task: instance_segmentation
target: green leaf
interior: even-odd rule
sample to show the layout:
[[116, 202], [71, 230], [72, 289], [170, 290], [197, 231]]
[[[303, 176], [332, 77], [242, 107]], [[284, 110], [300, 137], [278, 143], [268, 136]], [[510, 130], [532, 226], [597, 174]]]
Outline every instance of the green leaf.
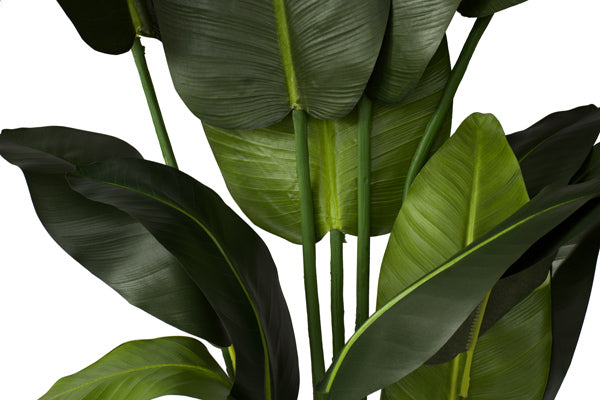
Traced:
[[39, 400], [96, 400], [100, 399], [121, 400], [148, 400], [167, 395], [181, 395], [207, 400], [227, 400], [231, 387], [231, 382], [203, 344], [191, 338], [183, 337], [167, 337], [149, 340], [141, 340], [124, 343], [90, 366], [70, 376], [61, 379]]
[[571, 181], [573, 183], [578, 183], [583, 182], [588, 180], [600, 178], [600, 144], [596, 144], [593, 148], [588, 157], [581, 168], [573, 177]]
[[530, 197], [534, 196], [544, 187], [554, 183], [567, 185], [575, 173], [583, 164], [591, 150], [600, 132], [600, 109], [590, 105], [551, 114], [527, 129], [507, 136], [509, 142], [519, 161]]
[[[480, 336], [475, 349], [472, 367], [470, 371], [469, 400], [527, 400], [541, 399], [546, 383], [550, 361], [551, 340], [550, 289], [549, 278], [546, 282], [532, 292], [484, 334]], [[388, 400], [401, 400], [418, 399], [437, 400], [458, 399], [458, 390], [464, 367], [464, 360], [459, 358], [454, 362], [448, 362], [444, 364], [423, 366], [396, 383], [386, 388], [385, 393]]]
[[502, 128], [493, 115], [473, 114], [463, 122], [452, 137], [435, 153], [416, 178], [396, 219], [382, 263], [379, 280], [377, 303], [378, 308], [382, 307], [392, 298], [507, 218], [529, 200], [517, 161], [506, 140]]
[[507, 269], [540, 238], [591, 200], [600, 196], [600, 181], [591, 181], [586, 183], [564, 187], [547, 187], [541, 194], [521, 208], [517, 212], [479, 239], [397, 295], [376, 312], [350, 339], [320, 385], [320, 389], [330, 393], [330, 400], [342, 399], [349, 400], [361, 398], [365, 395], [399, 380], [419, 367], [441, 348], [482, 300]]
[[527, 0], [463, 0], [458, 9], [461, 14], [468, 17], [481, 17], [490, 15], [508, 8], [525, 2]]
[[372, 72], [382, 42], [389, 10], [389, 0], [249, 0], [245, 1], [231, 0], [155, 0], [154, 5], [169, 68], [178, 93], [193, 113], [208, 124], [229, 129], [252, 129], [270, 125], [283, 119], [293, 107], [303, 109], [312, 117], [323, 119], [339, 118], [349, 113], [358, 101]]
[[90, 0], [83, 2], [79, 0], [58, 0], [59, 4], [72, 22], [83, 40], [91, 47], [95, 50], [106, 53], [113, 54], [120, 54], [126, 52], [132, 47], [136, 32], [129, 12], [128, 5], [126, 0]]
[[460, 0], [436, 0], [432, 1], [410, 0], [392, 0], [392, 7], [387, 29], [380, 54], [367, 88], [368, 95], [375, 100], [389, 104], [398, 104], [403, 101], [412, 89], [417, 85], [436, 50], [439, 46], [450, 22], [458, 7]]
[[234, 346], [236, 359], [236, 375], [232, 395], [237, 398], [256, 400], [296, 399], [299, 381], [296, 347], [290, 316], [278, 280], [277, 271], [267, 248], [258, 235], [211, 190], [180, 171], [166, 166], [138, 159], [116, 159], [78, 169], [77, 174], [70, 174], [68, 178], [73, 188], [90, 199], [117, 207], [133, 216], [166, 248], [179, 260], [190, 277], [198, 285], [209, 300], [225, 326]]
[[[231, 194], [245, 214], [258, 226], [295, 243], [301, 243], [299, 195], [296, 171], [294, 134], [291, 118], [287, 118], [282, 122], [267, 128], [245, 131], [229, 131], [204, 124], [205, 132]], [[371, 167], [371, 235], [388, 234], [400, 207], [404, 182], [410, 161], [426, 126], [437, 106], [450, 71], [447, 45], [444, 40], [420, 84], [400, 106], [373, 105], [373, 118], [371, 142]], [[309, 117], [309, 143], [311, 162], [311, 177], [315, 215], [316, 237], [321, 238], [328, 230], [335, 229], [351, 234], [357, 234], [357, 165], [357, 110], [340, 120], [317, 120]], [[440, 136], [440, 142], [448, 137], [450, 127], [450, 117]]]
[[75, 171], [76, 166], [119, 157], [141, 158], [138, 152], [128, 144], [114, 137], [62, 127], [44, 127], [29, 129], [4, 130], [0, 136], [0, 155], [23, 170], [38, 217], [52, 238], [70, 255], [92, 273], [114, 289], [129, 302], [169, 324], [189, 333], [204, 338], [219, 346], [228, 346], [230, 341], [218, 317], [200, 289], [188, 276], [176, 258], [157, 242], [144, 227], [127, 214], [112, 207], [92, 201], [71, 190], [65, 178], [65, 172]]

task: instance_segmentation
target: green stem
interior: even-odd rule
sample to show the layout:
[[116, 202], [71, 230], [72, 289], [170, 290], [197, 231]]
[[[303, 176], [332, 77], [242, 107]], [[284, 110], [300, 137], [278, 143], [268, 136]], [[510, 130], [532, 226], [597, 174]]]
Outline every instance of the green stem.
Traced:
[[[300, 195], [302, 238], [305, 290], [307, 310], [309, 340], [311, 356], [312, 378], [314, 388], [324, 375], [325, 371], [320, 317], [316, 265], [314, 212], [310, 176], [308, 141], [308, 125], [306, 112], [295, 108], [292, 113], [295, 134], [297, 173]], [[324, 397], [315, 391], [314, 398], [319, 399]]]
[[146, 62], [144, 48], [141, 43], [140, 38], [136, 37], [132, 48], [132, 52], [150, 111], [164, 159], [167, 165], [177, 168], [177, 163], [172, 148], [167, 132], [160, 109], [155, 91]]
[[235, 353], [233, 347], [234, 346], [228, 346], [230, 347], [222, 348], [222, 352], [226, 367], [226, 370], [230, 378], [234, 379], [235, 377]]
[[330, 231], [331, 265], [331, 305], [332, 327], [333, 351], [333, 357], [337, 356], [343, 347], [345, 342], [344, 310], [343, 287], [343, 252], [344, 234], [340, 231], [335, 229]]
[[357, 283], [356, 330], [367, 320], [369, 313], [369, 273], [370, 268], [369, 264], [370, 256], [370, 185], [371, 153], [371, 144], [370, 140], [372, 120], [372, 103], [364, 94], [358, 105], [358, 234], [357, 257]]
[[425, 163], [427, 159], [432, 146], [436, 139], [438, 133], [452, 104], [453, 99], [479, 41], [486, 29], [493, 15], [482, 17], [477, 19], [466, 41], [454, 67], [451, 72], [450, 76], [442, 95], [439, 105], [428, 124], [425, 130], [424, 134], [412, 159], [409, 168], [404, 188], [403, 201], [406, 197], [409, 189], [414, 179]]

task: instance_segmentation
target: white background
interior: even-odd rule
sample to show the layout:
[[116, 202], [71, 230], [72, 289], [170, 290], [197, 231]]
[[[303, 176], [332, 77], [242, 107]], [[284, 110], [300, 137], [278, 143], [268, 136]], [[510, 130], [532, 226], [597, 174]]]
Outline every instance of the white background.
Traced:
[[[83, 368], [124, 341], [180, 334], [177, 330], [134, 308], [66, 255], [48, 236], [35, 216], [22, 175], [16, 167], [0, 159], [0, 398], [14, 400], [38, 398], [59, 378]], [[95, 52], [86, 46], [54, 0], [4, 0], [0, 5], [0, 128], [64, 125], [114, 135], [131, 143], [148, 159], [161, 161], [161, 156], [131, 54], [109, 56]], [[600, 6], [596, 0], [532, 0], [495, 16], [476, 53], [455, 100], [454, 128], [471, 112], [493, 112], [499, 119], [508, 133], [527, 127], [549, 113], [591, 103], [600, 104]], [[232, 208], [239, 210], [228, 194], [202, 132], [201, 125], [183, 105], [172, 89], [160, 43], [147, 39], [145, 43], [149, 63], [180, 168], [217, 191]], [[301, 360], [302, 380], [300, 399], [310, 399], [310, 369], [306, 331], [300, 248], [259, 230], [271, 249], [279, 269], [283, 288], [292, 313]], [[558, 400], [595, 398], [597, 371], [595, 362], [600, 351], [600, 296], [597, 282], [575, 358]], [[328, 253], [325, 246], [318, 247], [326, 360], [330, 358]], [[346, 249], [346, 292], [347, 332], [353, 325], [353, 309], [355, 239], [349, 237]], [[452, 23], [449, 34], [452, 57], [454, 61], [473, 21], [457, 16]], [[374, 239], [373, 247], [372, 295], [375, 294], [378, 267], [386, 241], [386, 237]]]

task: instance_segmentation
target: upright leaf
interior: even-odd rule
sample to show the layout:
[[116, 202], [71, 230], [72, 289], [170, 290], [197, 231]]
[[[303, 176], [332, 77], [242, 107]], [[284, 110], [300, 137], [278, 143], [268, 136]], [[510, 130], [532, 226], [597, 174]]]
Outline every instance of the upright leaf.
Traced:
[[208, 124], [229, 129], [250, 129], [266, 126], [282, 120], [294, 108], [302, 108], [311, 116], [322, 119], [339, 118], [349, 113], [358, 101], [372, 72], [382, 42], [389, 10], [389, 0], [246, 0], [199, 0], [191, 2], [186, 0], [154, 0], [155, 10], [171, 74], [179, 95], [194, 114]]
[[392, 7], [387, 29], [380, 54], [367, 88], [368, 95], [375, 100], [385, 103], [400, 104], [420, 80], [427, 66], [443, 39], [448, 26], [461, 0], [392, 0]]
[[575, 173], [582, 165], [592, 148], [600, 132], [600, 108], [590, 105], [551, 114], [527, 129], [507, 136], [509, 142], [519, 161], [530, 197], [534, 196], [544, 187], [551, 184], [568, 184]]
[[536, 241], [591, 200], [600, 196], [600, 181], [592, 181], [581, 184], [564, 187], [549, 187], [506, 220], [479, 239], [396, 296], [376, 312], [350, 339], [320, 385], [320, 389], [329, 393], [332, 400], [340, 399], [351, 400], [356, 399], [399, 380], [420, 366], [440, 349], [481, 301], [507, 269]]
[[65, 173], [75, 170], [76, 166], [119, 157], [141, 158], [140, 154], [128, 144], [114, 137], [62, 127], [44, 127], [29, 129], [5, 130], [0, 137], [0, 155], [23, 170], [38, 217], [52, 238], [70, 255], [92, 273], [114, 289], [130, 303], [166, 322], [186, 332], [206, 339], [219, 346], [228, 346], [230, 341], [219, 319], [197, 285], [191, 280], [175, 257], [168, 251], [140, 224], [127, 214], [115, 208], [89, 200], [70, 188], [65, 178]]
[[400, 211], [394, 225], [382, 263], [378, 287], [377, 308], [382, 307], [392, 298], [511, 215], [529, 200], [516, 158], [509, 147], [499, 122], [491, 115], [473, 114], [463, 122], [452, 137], [433, 156], [416, 178]]
[[[229, 131], [204, 124], [205, 131], [229, 190], [237, 203], [255, 224], [268, 231], [296, 243], [301, 241], [299, 196], [296, 172], [294, 134], [291, 118], [287, 118], [280, 123], [266, 128], [246, 131]], [[388, 233], [400, 206], [405, 176], [411, 159], [426, 126], [437, 106], [450, 70], [447, 45], [444, 41], [418, 86], [401, 106], [373, 105], [373, 118], [371, 144], [371, 217], [371, 233], [375, 235]], [[339, 120], [317, 120], [309, 117], [309, 142], [311, 161], [311, 178], [315, 212], [316, 235], [319, 239], [332, 228], [351, 234], [357, 234], [356, 200], [357, 196], [357, 110]], [[449, 136], [449, 117], [439, 140], [444, 140]]]
[[468, 17], [481, 17], [490, 15], [508, 8], [525, 2], [527, 0], [463, 0], [458, 9], [461, 14]]
[[133, 216], [167, 249], [180, 261], [188, 275], [202, 290], [223, 322], [234, 346], [236, 358], [236, 375], [232, 393], [235, 398], [257, 400], [295, 399], [297, 395], [299, 380], [296, 347], [290, 316], [278, 280], [277, 271], [266, 246], [255, 232], [241, 219], [211, 190], [180, 171], [166, 166], [138, 159], [118, 159], [82, 168], [68, 178], [73, 188], [93, 200], [114, 206]]
[[166, 395], [182, 395], [207, 400], [227, 400], [231, 387], [231, 382], [203, 344], [191, 338], [181, 337], [166, 337], [152, 340], [141, 340], [128, 342], [118, 347], [90, 366], [70, 376], [61, 379], [39, 400], [96, 400], [100, 399], [121, 400], [149, 400]]

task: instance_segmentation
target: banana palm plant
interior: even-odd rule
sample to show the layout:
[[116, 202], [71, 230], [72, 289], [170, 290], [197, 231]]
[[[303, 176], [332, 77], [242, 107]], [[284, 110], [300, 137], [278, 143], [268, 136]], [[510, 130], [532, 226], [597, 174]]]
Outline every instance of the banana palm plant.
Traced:
[[[179, 170], [149, 75], [140, 36], [161, 40], [173, 83], [183, 102], [200, 120], [230, 194], [252, 224], [302, 247], [313, 394], [314, 399], [361, 399], [378, 390], [387, 400], [414, 399], [554, 399], [570, 364], [587, 308], [600, 240], [600, 150], [594, 144], [600, 131], [600, 110], [592, 105], [551, 114], [525, 130], [507, 136], [494, 115], [473, 113], [450, 135], [452, 101], [475, 49], [495, 13], [523, 2], [518, 0], [368, 0], [323, 1], [271, 0], [119, 0], [82, 2], [58, 0], [84, 41], [97, 51], [110, 54], [133, 52], [166, 165], [145, 160], [133, 146], [113, 136], [60, 126], [4, 130], [0, 136], [0, 155], [23, 171], [37, 216], [48, 233], [65, 252], [133, 305], [190, 335], [126, 342], [83, 370], [58, 380], [41, 399], [151, 399], [168, 394], [204, 399], [271, 400], [297, 398], [300, 379], [296, 336], [273, 258], [260, 236], [211, 189]], [[333, 361], [325, 363], [314, 245], [329, 233], [331, 251], [331, 308]], [[356, 321], [351, 336], [344, 331], [343, 246], [345, 235], [357, 236]], [[476, 18], [457, 62], [451, 66], [445, 32], [456, 13]], [[390, 233], [382, 263], [374, 312], [369, 303], [370, 237]], [[224, 370], [202, 341], [222, 350]]]

